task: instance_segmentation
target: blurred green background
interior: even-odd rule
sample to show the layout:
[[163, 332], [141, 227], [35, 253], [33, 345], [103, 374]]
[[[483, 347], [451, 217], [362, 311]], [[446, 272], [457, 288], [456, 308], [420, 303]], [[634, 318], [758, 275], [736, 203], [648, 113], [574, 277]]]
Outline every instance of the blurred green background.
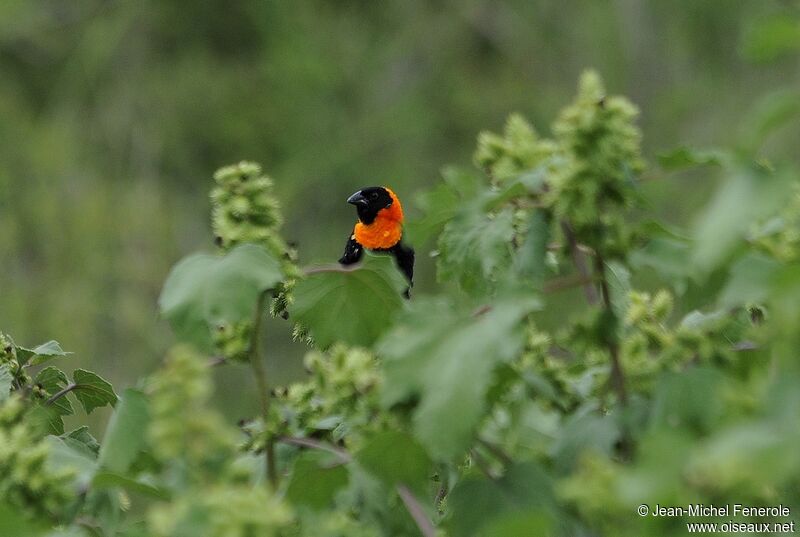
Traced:
[[[799, 9], [798, 3], [771, 1], [487, 1], [222, 1], [1, 0], [0, 9], [0, 328], [25, 346], [55, 338], [75, 354], [73, 365], [91, 367], [122, 388], [154, 368], [172, 339], [156, 312], [156, 298], [170, 266], [185, 254], [211, 246], [208, 193], [215, 168], [244, 159], [259, 161], [275, 179], [286, 217], [285, 236], [297, 244], [302, 264], [336, 260], [354, 220], [354, 211], [343, 200], [357, 188], [374, 184], [392, 184], [412, 217], [415, 193], [436, 184], [441, 166], [451, 163], [469, 166], [477, 132], [500, 128], [509, 112], [521, 111], [545, 134], [557, 111], [571, 100], [579, 73], [588, 66], [600, 70], [611, 93], [627, 94], [640, 108], [645, 150], [652, 164], [659, 152], [681, 145], [713, 146], [744, 143], [750, 113], [774, 91], [800, 87], [800, 62], [785, 50], [800, 43], [800, 32], [789, 17]], [[695, 174], [675, 180], [647, 182], [653, 208], [677, 222], [686, 222], [713, 186], [713, 177]], [[290, 341], [288, 322], [271, 321], [270, 354], [302, 357], [304, 346]], [[250, 411], [253, 403], [234, 389], [242, 372], [222, 373], [221, 388], [232, 414]], [[798, 128], [766, 149], [778, 156], [791, 156], [800, 146]], [[432, 263], [423, 250], [419, 255], [420, 291], [434, 287]], [[276, 372], [279, 381], [297, 372]]]

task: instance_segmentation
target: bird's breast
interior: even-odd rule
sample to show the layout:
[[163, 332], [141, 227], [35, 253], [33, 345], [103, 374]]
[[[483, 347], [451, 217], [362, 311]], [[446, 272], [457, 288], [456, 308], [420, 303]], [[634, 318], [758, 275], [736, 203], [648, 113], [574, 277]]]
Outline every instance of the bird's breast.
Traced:
[[370, 249], [387, 249], [396, 245], [402, 237], [402, 227], [400, 223], [393, 219], [383, 218], [379, 215], [371, 224], [357, 223], [354, 230], [355, 240], [364, 247]]

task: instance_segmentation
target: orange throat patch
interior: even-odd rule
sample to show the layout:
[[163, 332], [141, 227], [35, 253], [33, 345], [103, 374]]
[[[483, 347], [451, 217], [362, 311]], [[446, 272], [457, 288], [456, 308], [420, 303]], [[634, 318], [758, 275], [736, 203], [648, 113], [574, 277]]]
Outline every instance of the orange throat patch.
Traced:
[[393, 201], [392, 205], [379, 211], [374, 221], [370, 224], [366, 224], [359, 222], [355, 225], [354, 232], [355, 240], [364, 247], [370, 249], [387, 249], [393, 247], [400, 241], [402, 234], [403, 211], [399, 200], [395, 194], [390, 189], [386, 188], [390, 195]]
[[382, 219], [379, 215], [372, 224], [366, 225], [360, 222], [357, 223], [354, 230], [355, 240], [364, 247], [370, 249], [387, 249], [393, 247], [400, 239], [402, 235], [402, 228], [399, 222], [387, 219]]

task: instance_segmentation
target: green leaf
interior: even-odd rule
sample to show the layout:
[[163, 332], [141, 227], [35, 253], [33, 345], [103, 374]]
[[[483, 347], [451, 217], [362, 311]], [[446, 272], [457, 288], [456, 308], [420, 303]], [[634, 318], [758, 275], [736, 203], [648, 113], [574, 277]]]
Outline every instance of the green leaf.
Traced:
[[736, 490], [752, 490], [769, 483], [781, 483], [797, 473], [798, 467], [796, 454], [797, 436], [787, 436], [786, 432], [768, 422], [753, 420], [718, 432], [701, 446], [693, 460], [693, 467], [699, 469], [703, 474], [711, 475], [714, 483]]
[[99, 471], [94, 476], [92, 480], [92, 489], [97, 490], [120, 488], [130, 492], [136, 493], [153, 498], [163, 500], [170, 500], [170, 492], [140, 479], [134, 479], [116, 473], [105, 471]]
[[629, 296], [632, 289], [630, 272], [621, 262], [611, 261], [605, 264], [606, 276], [609, 286], [613, 311], [619, 319], [624, 318], [629, 302]]
[[92, 412], [96, 408], [108, 405], [112, 406], [116, 404], [118, 398], [111, 384], [101, 377], [94, 373], [83, 369], [76, 369], [73, 374], [73, 381], [77, 386], [72, 392], [81, 404], [87, 414]]
[[100, 467], [124, 475], [145, 443], [149, 414], [147, 400], [142, 392], [132, 389], [127, 389], [123, 394], [112, 416], [102, 443], [99, 458]]
[[691, 263], [692, 244], [686, 233], [668, 227], [657, 221], [649, 221], [642, 224], [642, 231], [650, 240], [641, 248], [631, 252], [629, 260], [632, 268], [639, 269], [646, 267], [655, 271], [659, 276], [672, 285], [677, 294], [682, 294], [686, 291], [690, 279], [694, 279], [696, 275]]
[[529, 520], [535, 518], [541, 522], [546, 515], [555, 509], [551, 478], [535, 463], [524, 463], [509, 467], [502, 479], [490, 480], [473, 476], [465, 478], [456, 485], [448, 497], [448, 507], [452, 514], [448, 522], [448, 529], [452, 537], [474, 537], [487, 535], [483, 529], [491, 529], [488, 535], [501, 535], [496, 532], [503, 527], [515, 528], [513, 533], [501, 534], [505, 537], [535, 535], [547, 535], [548, 531], [544, 533], [531, 532], [536, 526], [529, 528], [529, 533], [517, 533], [519, 516]]
[[[49, 398], [67, 387], [70, 383], [66, 374], [57, 368], [52, 366], [48, 366], [40, 371], [33, 381], [38, 384], [47, 392]], [[65, 394], [55, 400], [47, 406], [53, 409], [61, 415], [70, 415], [74, 413], [73, 407]]]
[[14, 378], [7, 364], [0, 364], [0, 403], [4, 402], [9, 396]]
[[413, 414], [415, 435], [433, 456], [440, 459], [449, 459], [462, 453], [470, 444], [473, 431], [484, 411], [486, 395], [492, 380], [492, 373], [497, 365], [515, 356], [522, 344], [521, 320], [527, 312], [540, 306], [536, 299], [518, 299], [483, 307], [476, 315], [471, 309], [458, 308], [446, 300], [417, 300], [380, 343], [378, 349], [383, 361], [386, 379], [382, 396], [384, 404], [389, 405], [414, 399], [420, 400]]
[[514, 235], [513, 220], [513, 211], [509, 207], [495, 214], [487, 214], [474, 208], [470, 208], [463, 211], [444, 228], [439, 240], [438, 277], [440, 281], [456, 280], [467, 292], [477, 292], [491, 289], [505, 269], [511, 267], [511, 241]]
[[362, 265], [357, 269], [333, 268], [311, 273], [297, 284], [293, 292], [294, 301], [289, 308], [290, 315], [308, 330], [318, 345], [324, 348], [339, 340], [354, 345], [369, 346], [379, 338], [390, 324], [393, 317], [403, 306], [402, 292], [407, 284], [389, 256], [368, 255]]
[[543, 283], [546, 273], [546, 262], [547, 248], [550, 237], [550, 226], [544, 210], [537, 210], [531, 212], [527, 233], [525, 239], [514, 260], [517, 272], [522, 278], [530, 279], [538, 286]]
[[740, 305], [747, 303], [760, 303], [767, 299], [770, 293], [772, 283], [781, 266], [777, 261], [759, 253], [748, 253], [733, 264], [730, 270], [730, 277], [720, 296], [719, 301], [721, 307], [728, 307]]
[[563, 424], [558, 432], [558, 437], [553, 447], [553, 453], [558, 469], [565, 472], [571, 470], [586, 451], [594, 451], [607, 455], [611, 454], [620, 436], [619, 426], [612, 416], [600, 414], [594, 404], [589, 403], [564, 420]]
[[160, 311], [170, 323], [179, 338], [193, 343], [206, 350], [212, 348], [212, 330], [223, 323], [233, 323], [246, 319], [252, 318], [259, 294], [264, 291], [275, 287], [283, 278], [279, 262], [264, 248], [251, 244], [242, 244], [223, 256], [199, 253], [187, 257], [174, 266], [165, 283], [159, 301]]
[[62, 415], [60, 411], [52, 406], [36, 405], [29, 412], [27, 416], [27, 420], [36, 430], [42, 434], [49, 434], [57, 436], [64, 434], [64, 425]]
[[677, 171], [693, 167], [700, 166], [719, 165], [723, 163], [728, 157], [725, 152], [718, 150], [699, 150], [683, 146], [658, 155], [658, 161], [661, 168], [667, 171]]
[[376, 435], [357, 453], [356, 459], [364, 469], [388, 485], [393, 486], [400, 484], [406, 485], [414, 490], [424, 491], [429, 483], [432, 473], [432, 462], [420, 444], [407, 434], [397, 431], [388, 431]]
[[633, 268], [650, 267], [668, 282], [682, 290], [686, 289], [686, 280], [693, 276], [690, 260], [691, 246], [688, 240], [669, 237], [654, 237], [643, 247], [631, 253], [630, 262]]
[[31, 365], [38, 365], [56, 357], [64, 356], [72, 354], [63, 350], [58, 342], [53, 339], [32, 349], [16, 346], [17, 355], [20, 365], [25, 365], [30, 361]]
[[726, 311], [721, 309], [706, 313], [702, 312], [698, 310], [694, 310], [685, 315], [679, 324], [680, 327], [692, 330], [708, 330], [712, 327], [717, 326], [730, 314]]
[[567, 160], [562, 156], [553, 156], [547, 158], [544, 162], [533, 168], [523, 172], [514, 181], [524, 186], [528, 193], [538, 194], [542, 192], [548, 180], [548, 175], [553, 168], [563, 166], [567, 164]]
[[46, 439], [50, 447], [48, 462], [51, 471], [56, 470], [73, 469], [77, 474], [76, 478], [80, 486], [84, 486], [89, 483], [96, 470], [97, 465], [92, 455], [81, 447], [76, 450], [76, 446], [65, 440], [56, 436], [48, 436]]
[[410, 238], [409, 242], [419, 249], [433, 237], [438, 236], [443, 228], [455, 215], [465, 203], [474, 199], [485, 186], [481, 178], [474, 174], [453, 168], [443, 170], [443, 181], [429, 191], [424, 193], [417, 197], [416, 204], [424, 213], [423, 217], [409, 222], [404, 230]]
[[100, 445], [98, 441], [90, 434], [88, 426], [82, 426], [74, 430], [61, 436], [62, 440], [68, 438], [83, 445], [88, 450], [96, 455], [99, 453]]
[[321, 510], [330, 508], [338, 491], [347, 486], [349, 478], [347, 468], [341, 464], [332, 465], [326, 460], [330, 458], [316, 453], [306, 452], [298, 457], [294, 464], [292, 474], [286, 492], [286, 497], [291, 503], [308, 507], [314, 510]]
[[789, 198], [794, 181], [794, 176], [788, 169], [772, 172], [756, 166], [741, 166], [734, 170], [734, 175], [722, 185], [697, 223], [695, 248], [691, 259], [700, 270], [708, 272], [717, 267], [732, 251], [753, 225], [758, 221], [774, 214]]
[[721, 396], [721, 388], [724, 378], [719, 371], [705, 367], [696, 367], [680, 373], [666, 373], [659, 379], [651, 413], [651, 427], [669, 427], [685, 431], [693, 431], [697, 433], [709, 432], [718, 422], [723, 414], [725, 402]]

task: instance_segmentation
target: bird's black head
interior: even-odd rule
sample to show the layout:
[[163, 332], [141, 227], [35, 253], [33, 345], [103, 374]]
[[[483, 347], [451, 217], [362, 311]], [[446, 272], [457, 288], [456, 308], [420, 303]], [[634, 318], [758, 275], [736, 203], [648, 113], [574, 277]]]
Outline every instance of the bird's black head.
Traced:
[[382, 187], [367, 187], [355, 193], [348, 198], [347, 202], [356, 206], [359, 219], [366, 224], [371, 224], [375, 219], [379, 211], [392, 205], [393, 200], [388, 191]]

